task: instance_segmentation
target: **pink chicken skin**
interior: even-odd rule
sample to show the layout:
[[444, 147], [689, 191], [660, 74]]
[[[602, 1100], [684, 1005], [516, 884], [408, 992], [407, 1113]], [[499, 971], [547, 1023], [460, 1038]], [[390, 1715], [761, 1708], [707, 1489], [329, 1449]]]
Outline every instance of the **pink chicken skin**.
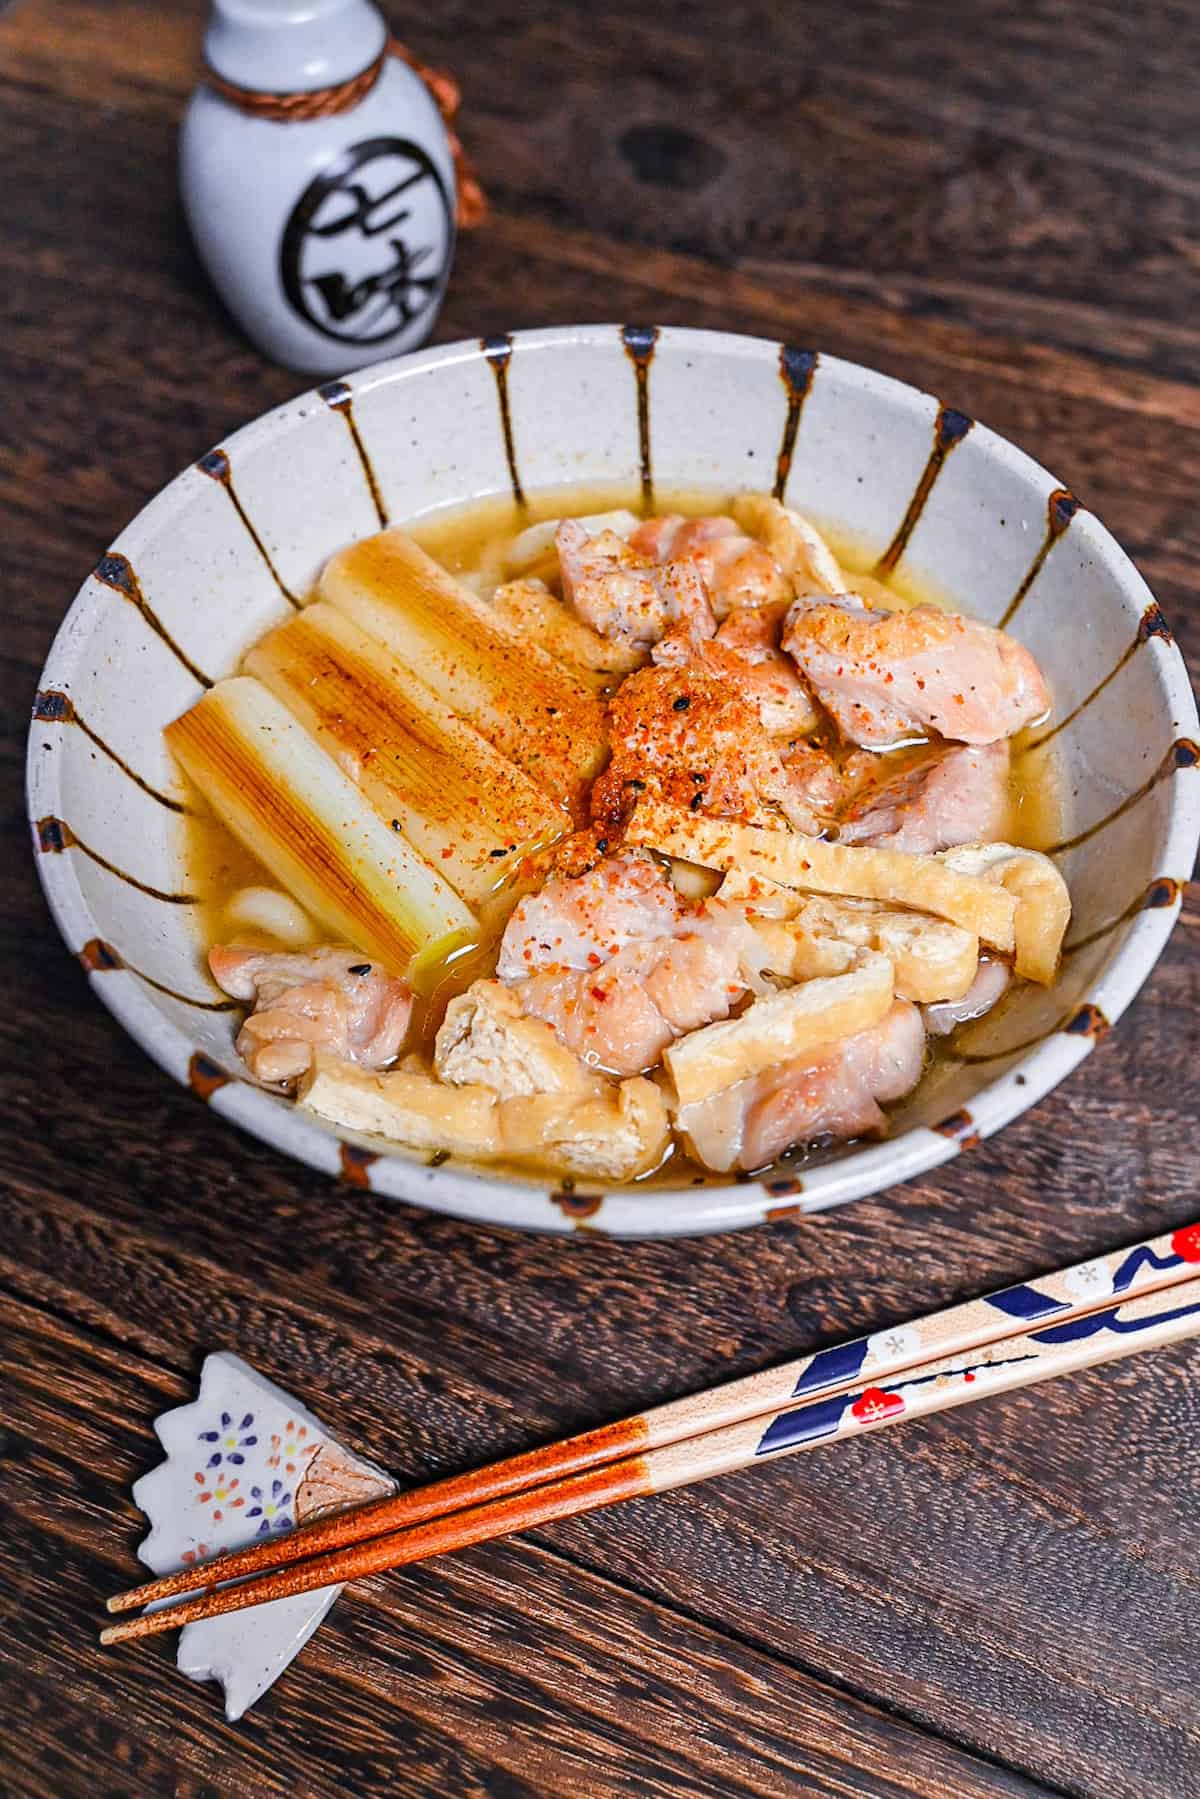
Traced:
[[765, 808], [777, 808], [794, 828], [811, 834], [818, 829], [811, 806], [811, 771], [806, 763], [802, 770], [791, 746], [764, 731], [759, 711], [735, 683], [699, 667], [657, 666], [641, 669], [626, 679], [608, 707], [612, 760], [593, 786], [591, 806], [593, 822], [618, 836], [639, 794], [650, 790], [671, 803], [714, 816], [762, 823]]
[[849, 798], [841, 802], [836, 833], [840, 842], [928, 854], [966, 843], [1001, 840], [1007, 833], [1011, 809], [1009, 745], [1006, 739], [981, 747], [938, 747], [925, 753], [890, 777], [885, 763], [881, 772], [877, 758], [864, 753], [851, 756], [841, 772]]
[[1011, 819], [1010, 752], [1007, 739], [983, 747], [926, 745], [895, 760], [857, 751], [841, 762], [821, 748], [803, 741], [787, 748], [780, 759], [787, 787], [767, 789], [784, 797], [786, 814], [793, 828], [849, 844], [894, 849], [916, 854], [929, 853], [967, 843], [1003, 840]]
[[291, 1083], [308, 1071], [317, 1048], [369, 1069], [383, 1068], [396, 1059], [402, 1047], [413, 1006], [409, 988], [352, 949], [325, 946], [299, 952], [272, 952], [234, 946], [218, 946], [208, 954], [213, 977], [225, 994], [253, 1005], [237, 1039], [238, 1052], [258, 1080], [274, 1085]]
[[550, 1024], [562, 1042], [589, 1066], [622, 1077], [644, 1072], [658, 1063], [663, 1051], [679, 1034], [728, 1015], [731, 1005], [744, 994], [736, 946], [710, 943], [697, 935], [676, 940], [629, 944], [597, 970], [586, 972], [550, 969], [514, 984], [513, 990], [524, 1010]]
[[563, 1043], [591, 1067], [624, 1077], [651, 1068], [674, 1037], [728, 1015], [734, 1005], [758, 982], [757, 971], [768, 959], [741, 909], [713, 902], [689, 908], [679, 898], [663, 871], [645, 851], [607, 857], [585, 876], [555, 880], [516, 907], [503, 936], [497, 971], [527, 1012], [550, 1024]]
[[675, 1121], [699, 1159], [713, 1171], [752, 1170], [766, 1166], [786, 1150], [827, 1137], [845, 1139], [881, 1132], [887, 1122], [880, 1105], [902, 1098], [916, 1086], [924, 1067], [925, 1037], [920, 1011], [907, 1001], [897, 1000], [880, 1024], [830, 1045], [826, 1053], [773, 1067], [680, 1110]]
[[714, 635], [716, 623], [702, 575], [688, 563], [659, 565], [632, 549], [612, 531], [604, 531], [593, 537], [577, 520], [563, 520], [554, 537], [561, 570], [564, 601], [577, 616], [599, 634], [635, 650], [648, 650], [671, 629], [700, 639]]
[[701, 640], [671, 631], [655, 647], [651, 655], [656, 664], [697, 669], [722, 680], [752, 705], [767, 736], [792, 737], [814, 730], [819, 718], [811, 693], [790, 658], [779, 649], [779, 628], [785, 605], [766, 604], [756, 607], [746, 606], [729, 613], [712, 638]]
[[732, 518], [721, 515], [687, 518], [676, 513], [647, 518], [628, 539], [630, 549], [654, 562], [691, 565], [703, 581], [718, 620], [735, 610], [788, 601], [793, 591], [771, 555], [759, 541], [745, 534]]
[[983, 746], [1010, 735], [1047, 713], [1052, 700], [1033, 655], [1004, 632], [928, 605], [897, 612], [870, 610], [848, 595], [833, 601], [797, 600], [785, 619], [782, 642], [836, 724], [843, 739], [866, 748], [885, 749], [919, 737], [932, 737]]
[[648, 852], [635, 850], [602, 860], [580, 876], [550, 879], [541, 890], [522, 899], [514, 909], [502, 938], [497, 968], [499, 978], [509, 982], [548, 969], [595, 970], [631, 943], [652, 941], [673, 936], [680, 916], [680, 900], [663, 870]]

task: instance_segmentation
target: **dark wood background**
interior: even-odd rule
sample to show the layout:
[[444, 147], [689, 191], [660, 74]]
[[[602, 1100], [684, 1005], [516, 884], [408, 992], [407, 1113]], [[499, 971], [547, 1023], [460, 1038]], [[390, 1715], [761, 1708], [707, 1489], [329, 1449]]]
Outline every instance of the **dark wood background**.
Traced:
[[[135, 1574], [131, 1481], [157, 1458], [150, 1419], [188, 1394], [205, 1351], [229, 1344], [299, 1395], [349, 1441], [413, 1480], [467, 1465], [1178, 1223], [1198, 1214], [1200, 919], [1193, 888], [1172, 944], [1130, 1015], [1068, 1084], [1001, 1135], [927, 1179], [822, 1218], [723, 1238], [636, 1246], [479, 1230], [332, 1185], [245, 1138], [163, 1078], [102, 1010], [58, 940], [36, 886], [20, 795], [24, 739], [37, 670], [71, 595], [114, 533], [182, 464], [303, 383], [254, 355], [215, 302], [183, 234], [174, 191], [173, 134], [197, 64], [200, 0], [25, 0], [0, 14], [0, 757], [0, 1183], [0, 1350], [5, 1366], [0, 1494], [0, 1789], [27, 1794], [1044, 1794], [1176, 1799], [1200, 1793], [1196, 1540], [1200, 1485], [1200, 1372], [1191, 1346], [368, 1583], [344, 1598], [295, 1666], [238, 1728], [173, 1670], [173, 1641], [102, 1655], [94, 1640], [101, 1596]], [[1100, 513], [1142, 565], [1187, 650], [1200, 640], [1200, 124], [1200, 10], [1104, 0], [891, 0], [578, 5], [548, 0], [449, 0], [392, 22], [427, 58], [455, 66], [468, 94], [463, 126], [495, 199], [488, 228], [463, 242], [438, 336], [613, 317], [720, 326], [813, 344], [913, 380], [1017, 439]]]

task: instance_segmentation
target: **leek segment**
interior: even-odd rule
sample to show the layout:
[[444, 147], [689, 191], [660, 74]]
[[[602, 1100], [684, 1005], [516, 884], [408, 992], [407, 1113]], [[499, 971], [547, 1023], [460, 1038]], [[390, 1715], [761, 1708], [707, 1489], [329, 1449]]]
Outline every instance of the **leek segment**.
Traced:
[[415, 955], [452, 933], [475, 934], [477, 921], [454, 889], [393, 829], [381, 819], [349, 779], [272, 694], [254, 678], [238, 677], [218, 683], [192, 709], [165, 729], [167, 743], [189, 777], [223, 823], [261, 860], [287, 892], [339, 939], [354, 946], [403, 977]]
[[598, 697], [542, 648], [496, 617], [489, 606], [447, 572], [401, 530], [387, 530], [335, 553], [321, 576], [319, 595], [379, 642], [456, 713], [524, 771], [540, 790], [582, 814], [588, 782], [600, 771], [606, 756], [605, 709]]
[[271, 632], [246, 655], [244, 667], [276, 696], [347, 774], [386, 823], [396, 821], [407, 839], [471, 906], [477, 906], [504, 881], [523, 856], [547, 845], [570, 829], [571, 817], [474, 729], [462, 722], [386, 648], [333, 608], [319, 601]]

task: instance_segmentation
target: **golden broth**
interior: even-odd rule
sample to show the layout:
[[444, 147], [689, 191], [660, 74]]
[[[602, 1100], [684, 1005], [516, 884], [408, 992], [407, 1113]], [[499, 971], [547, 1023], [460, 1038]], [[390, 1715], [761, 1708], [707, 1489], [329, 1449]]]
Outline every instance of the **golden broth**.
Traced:
[[[441, 510], [406, 527], [421, 546], [455, 574], [469, 575], [488, 562], [494, 549], [530, 525], [548, 518], [625, 509], [641, 516], [646, 512], [638, 486], [629, 484], [594, 485], [546, 489], [531, 497], [523, 510], [510, 498], [496, 498]], [[1038, 755], [1027, 753], [1042, 729], [1034, 725], [1013, 739], [1009, 842], [1035, 850], [1057, 841], [1063, 834], [1062, 785], [1054, 749]], [[928, 579], [916, 579], [904, 565], [884, 581], [871, 574], [877, 556], [861, 538], [814, 520], [843, 568], [859, 577], [866, 598], [884, 598], [896, 610], [927, 604], [949, 611], [962, 609], [954, 596]], [[691, 516], [727, 512], [733, 496], [727, 489], [671, 488], [656, 490], [654, 513], [676, 512]]]
[[[544, 519], [625, 509], [640, 515], [646, 512], [637, 486], [593, 484], [540, 491], [522, 508], [507, 498], [493, 498], [431, 513], [406, 527], [420, 545], [454, 575], [469, 576], [487, 567], [501, 580], [499, 551], [515, 534]], [[221, 940], [223, 910], [235, 893], [246, 886], [277, 886], [262, 864], [201, 806], [182, 821], [182, 859], [186, 889], [200, 896], [194, 915], [201, 952]], [[1056, 748], [1030, 753], [1041, 727], [1034, 726], [1014, 739], [1009, 842], [1040, 849], [1062, 837], [1064, 813]], [[499, 934], [523, 884], [516, 882], [487, 907], [479, 945], [421, 983], [415, 1018], [418, 1047], [428, 1053], [445, 1004], [473, 980], [494, 971]], [[954, 597], [905, 571], [882, 582], [869, 573], [875, 559], [860, 539], [819, 526], [842, 566], [861, 578], [864, 594], [906, 609], [921, 602], [955, 610]], [[731, 496], [727, 490], [667, 489], [656, 492], [653, 512], [677, 512], [692, 516], [727, 511]], [[723, 1184], [731, 1177], [711, 1174], [694, 1163], [675, 1145], [660, 1168], [640, 1180], [656, 1184]], [[276, 941], [239, 927], [238, 940], [254, 947], [278, 947]], [[489, 1164], [490, 1170], [529, 1179], [529, 1170]], [[804, 1161], [806, 1157], [784, 1157], [785, 1168]]]
[[[276, 880], [241, 842], [207, 810], [202, 801], [187, 782], [192, 810], [181, 822], [183, 883], [185, 890], [197, 896], [198, 902], [191, 914], [204, 952], [222, 940], [222, 912], [234, 894], [245, 888], [257, 886], [278, 887]], [[237, 937], [249, 947], [278, 948], [278, 941], [241, 926]]]
[[[625, 509], [641, 515], [645, 510], [638, 486], [627, 484], [590, 485], [547, 489], [531, 496], [524, 509], [505, 496], [439, 510], [407, 526], [412, 536], [453, 574], [474, 574], [496, 549], [531, 524], [549, 518]], [[242, 886], [276, 884], [255, 857], [203, 808], [183, 822], [183, 865], [186, 887], [201, 899], [194, 913], [201, 945], [215, 943], [223, 908]], [[1062, 784], [1053, 747], [1039, 755], [1027, 751], [1040, 732], [1036, 725], [1014, 739], [1010, 841], [1023, 847], [1042, 848], [1063, 835]], [[665, 489], [656, 494], [654, 510], [695, 516], [726, 510], [732, 497], [726, 489]], [[885, 592], [894, 606], [907, 608], [922, 602], [953, 610], [954, 598], [929, 582], [918, 582], [906, 571], [883, 582], [871, 578], [871, 586]], [[867, 575], [875, 559], [864, 543], [851, 534], [820, 526], [842, 566], [856, 575]], [[268, 939], [243, 931], [241, 939], [256, 946], [269, 947]]]

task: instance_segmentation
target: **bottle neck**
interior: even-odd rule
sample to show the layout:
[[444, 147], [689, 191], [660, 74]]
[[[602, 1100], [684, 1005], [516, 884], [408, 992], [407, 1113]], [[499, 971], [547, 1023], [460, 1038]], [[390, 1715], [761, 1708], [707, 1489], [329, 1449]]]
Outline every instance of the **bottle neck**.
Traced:
[[203, 42], [206, 65], [226, 84], [269, 94], [297, 94], [323, 89], [352, 80], [377, 61], [387, 43], [387, 26], [371, 0], [215, 0]]

